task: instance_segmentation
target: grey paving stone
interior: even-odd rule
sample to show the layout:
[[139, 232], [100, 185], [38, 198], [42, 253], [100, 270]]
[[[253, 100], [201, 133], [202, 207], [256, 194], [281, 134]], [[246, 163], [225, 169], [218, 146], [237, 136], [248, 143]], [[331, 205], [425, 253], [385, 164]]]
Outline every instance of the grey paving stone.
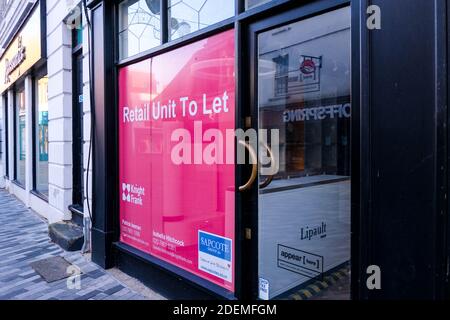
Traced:
[[16, 296], [25, 292], [27, 292], [27, 290], [23, 288], [20, 289], [14, 290], [13, 290], [6, 293], [0, 295], [0, 299], [5, 300], [13, 299]]
[[92, 298], [101, 292], [98, 290], [94, 290], [92, 291], [91, 291], [81, 296], [80, 296], [74, 300], [88, 300]]
[[[126, 287], [110, 274], [88, 260], [79, 252], [65, 252], [55, 244], [49, 241], [48, 232], [48, 227], [45, 221], [29, 210], [20, 202], [3, 190], [0, 190], [0, 300], [64, 300], [113, 299], [145, 299], [140, 295]], [[68, 289], [66, 279], [48, 283], [30, 267], [31, 263], [47, 258], [62, 256], [68, 261], [82, 270], [81, 280], [81, 290]]]
[[124, 288], [122, 285], [118, 285], [116, 286], [111, 288], [106, 290], [106, 291], [103, 292], [107, 295], [108, 295], [108, 296], [120, 291], [121, 290]]

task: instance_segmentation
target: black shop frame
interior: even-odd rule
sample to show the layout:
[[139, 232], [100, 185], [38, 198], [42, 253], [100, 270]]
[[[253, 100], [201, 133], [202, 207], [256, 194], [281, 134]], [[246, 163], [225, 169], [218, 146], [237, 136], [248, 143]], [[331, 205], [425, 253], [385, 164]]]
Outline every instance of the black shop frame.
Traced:
[[9, 131], [8, 133], [9, 127], [9, 120], [8, 116], [9, 112], [8, 92], [5, 92], [2, 96], [4, 108], [4, 112], [3, 116], [5, 125], [3, 126], [5, 140], [4, 143], [4, 149], [3, 153], [5, 168], [5, 173], [4, 178], [9, 179], [9, 149], [8, 151], [9, 145]]
[[[241, 70], [249, 70], [246, 72], [239, 72], [242, 91], [249, 94], [242, 94], [239, 100], [240, 104], [238, 110], [244, 113], [240, 119], [251, 118], [251, 126], [254, 130], [258, 130], [258, 80], [258, 55], [257, 38], [259, 33], [309, 18], [344, 7], [348, 7], [352, 4], [348, 1], [317, 1], [283, 12], [278, 13], [273, 13], [268, 17], [264, 19], [250, 22], [245, 30], [243, 43], [248, 45], [248, 53], [243, 61], [244, 65], [240, 66]], [[251, 259], [245, 263], [251, 266], [247, 272], [247, 278], [251, 279], [253, 291], [248, 293], [252, 299], [258, 299], [258, 293], [258, 239], [259, 235], [258, 220], [259, 213], [258, 204], [258, 199], [259, 195], [258, 188], [254, 186], [248, 195], [242, 194], [238, 194], [243, 207], [245, 208], [243, 212], [251, 212], [251, 215], [247, 216], [245, 223], [251, 230], [252, 240], [247, 246], [246, 251], [252, 253]], [[352, 113], [351, 128], [359, 127], [358, 121], [359, 107], [358, 101], [353, 100], [355, 91], [352, 87]], [[354, 172], [358, 163], [354, 158], [352, 158], [351, 175], [352, 186], [354, 186], [353, 181], [358, 181], [358, 174]], [[352, 82], [356, 81], [359, 70], [355, 65], [354, 56], [351, 56], [352, 72]], [[357, 274], [357, 259], [353, 256], [354, 252], [351, 252], [351, 263], [352, 277], [357, 276], [352, 273]], [[354, 215], [356, 214], [352, 208], [351, 217], [352, 233], [353, 237], [357, 235], [357, 231], [354, 226]], [[355, 32], [352, 20], [351, 25], [351, 45], [355, 46]], [[352, 150], [355, 137], [358, 133], [358, 130], [352, 130], [351, 136]], [[355, 281], [351, 281], [351, 293], [357, 292], [357, 288], [354, 288]], [[358, 191], [355, 187], [352, 191], [352, 202], [356, 200], [353, 196], [353, 192]], [[240, 176], [245, 178], [250, 174], [249, 172]], [[352, 239], [351, 249], [354, 243], [355, 239]], [[244, 106], [250, 106], [247, 110]]]
[[[94, 138], [92, 260], [104, 268], [116, 266], [145, 280], [152, 277], [150, 283], [162, 283], [166, 277], [186, 287], [197, 287], [214, 297], [229, 298], [255, 298], [257, 290], [257, 195], [255, 189], [247, 195], [236, 193], [236, 296], [232, 295], [180, 269], [138, 251], [119, 242], [118, 119], [117, 112], [111, 112], [111, 105], [117, 107], [118, 86], [117, 73], [119, 68], [180, 47], [228, 29], [234, 28], [236, 37], [237, 95], [236, 128], [245, 128], [246, 117], [255, 118], [255, 106], [247, 103], [254, 100], [249, 79], [250, 67], [249, 62], [254, 52], [250, 46], [251, 28], [260, 25], [275, 26], [299, 20], [347, 5], [351, 6], [352, 83], [351, 158], [352, 187], [351, 192], [351, 267], [352, 299], [407, 298], [441, 299], [448, 295], [449, 227], [447, 214], [450, 209], [448, 198], [448, 141], [450, 116], [447, 110], [449, 83], [448, 79], [449, 25], [450, 10], [446, 0], [416, 0], [414, 6], [407, 0], [321, 0], [315, 1], [275, 0], [250, 10], [244, 11], [244, 1], [236, 0], [236, 16], [171, 42], [167, 42], [167, 34], [163, 34], [163, 45], [121, 61], [118, 60], [117, 19], [117, 1], [90, 0], [88, 4], [92, 14], [91, 54], [92, 58], [91, 78], [95, 84], [93, 95]], [[369, 291], [366, 286], [366, 267], [373, 264], [380, 264], [383, 270], [384, 288], [380, 291]], [[373, 4], [382, 7], [382, 30], [370, 30], [366, 27], [367, 7]], [[236, 184], [240, 185], [248, 178], [249, 168], [236, 166]], [[404, 70], [419, 70], [424, 81], [417, 81]], [[167, 24], [167, 2], [162, 0], [162, 23]], [[251, 240], [245, 239], [245, 228], [252, 231]], [[173, 285], [166, 294], [173, 299]], [[403, 92], [396, 91], [396, 84], [402, 86]], [[394, 246], [404, 248], [399, 251], [391, 251]], [[251, 285], [243, 281], [251, 278]], [[405, 52], [405, 46], [413, 48]], [[421, 23], [410, 23], [415, 19]]]
[[[163, 44], [157, 47], [120, 61], [118, 57], [118, 42], [116, 37], [118, 26], [118, 1], [90, 1], [88, 5], [92, 13], [92, 59], [94, 67], [91, 76], [95, 82], [94, 99], [94, 116], [95, 122], [93, 148], [94, 165], [93, 184], [93, 202], [92, 255], [93, 261], [105, 268], [116, 266], [144, 280], [151, 275], [155, 276], [150, 281], [154, 283], [168, 281], [165, 276], [185, 279], [181, 285], [186, 290], [190, 287], [196, 288], [206, 296], [232, 299], [257, 298], [258, 283], [257, 211], [257, 188], [245, 194], [236, 192], [235, 269], [235, 294], [150, 255], [141, 252], [119, 241], [119, 205], [118, 156], [111, 157], [107, 155], [118, 155], [118, 112], [106, 112], [106, 106], [117, 106], [118, 98], [118, 69], [208, 37], [217, 33], [234, 28], [236, 40], [237, 85], [236, 90], [236, 128], [245, 128], [246, 118], [253, 117], [257, 114], [255, 107], [247, 108], [246, 102], [254, 99], [248, 84], [249, 65], [248, 60], [254, 53], [249, 45], [249, 32], [253, 24], [258, 21], [267, 21], [267, 28], [300, 20], [351, 4], [348, 0], [295, 1], [283, 0], [276, 0], [245, 11], [244, 1], [236, 0], [236, 11], [235, 16], [200, 30], [175, 41], [167, 42], [167, 31], [162, 32]], [[352, 4], [352, 46], [359, 46], [359, 7], [356, 0]], [[250, 168], [243, 166], [236, 166], [236, 185], [242, 185], [248, 178]], [[357, 90], [354, 90], [353, 107], [355, 113], [353, 126], [359, 127]], [[167, 2], [161, 1], [162, 25], [167, 25]], [[355, 251], [352, 255], [352, 275], [356, 280], [358, 266]], [[358, 236], [356, 218], [352, 218], [353, 234], [354, 240]], [[352, 83], [357, 84], [359, 76], [359, 67], [353, 67], [354, 78]], [[359, 157], [352, 160], [352, 171], [358, 171]], [[360, 140], [356, 135], [360, 132], [356, 129], [352, 135], [353, 142]], [[352, 179], [358, 180], [358, 173], [352, 173]], [[352, 192], [358, 192], [360, 187], [354, 186]], [[360, 196], [356, 195], [351, 201], [357, 202]], [[251, 239], [244, 237], [250, 229]], [[157, 273], [151, 269], [165, 270]], [[200, 296], [191, 292], [191, 297]], [[353, 217], [359, 212], [351, 212]], [[352, 60], [360, 56], [353, 55]], [[108, 96], [107, 92], [116, 92]], [[352, 61], [358, 66], [359, 61]], [[356, 29], [353, 25], [356, 21]]]
[[19, 139], [18, 138], [18, 125], [19, 127], [18, 118], [18, 108], [17, 93], [21, 91], [25, 92], [25, 84], [24, 80], [20, 80], [15, 83], [12, 90], [13, 94], [13, 126], [14, 130], [13, 134], [14, 140], [13, 138], [14, 144], [13, 148], [14, 152], [14, 161], [13, 165], [14, 169], [14, 178], [12, 182], [17, 186], [25, 190], [25, 185], [19, 182], [17, 179], [18, 156], [17, 157]]
[[41, 78], [47, 75], [47, 68], [46, 64], [33, 73], [32, 79], [32, 83], [31, 87], [32, 97], [31, 103], [32, 111], [32, 127], [29, 129], [32, 130], [32, 189], [30, 192], [37, 197], [46, 202], [48, 202], [48, 196], [44, 194], [37, 190], [38, 161], [37, 153], [38, 147], [38, 136], [37, 132], [38, 126], [38, 116], [37, 118], [38, 110], [38, 102], [37, 81]]

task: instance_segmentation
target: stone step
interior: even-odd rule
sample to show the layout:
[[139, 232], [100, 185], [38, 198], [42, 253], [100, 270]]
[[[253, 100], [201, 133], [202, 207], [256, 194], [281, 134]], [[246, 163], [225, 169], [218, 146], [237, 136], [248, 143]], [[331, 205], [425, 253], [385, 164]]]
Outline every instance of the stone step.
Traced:
[[76, 251], [81, 250], [84, 241], [84, 237], [82, 228], [75, 224], [68, 222], [58, 222], [49, 225], [49, 236], [51, 240], [62, 248], [67, 251]]

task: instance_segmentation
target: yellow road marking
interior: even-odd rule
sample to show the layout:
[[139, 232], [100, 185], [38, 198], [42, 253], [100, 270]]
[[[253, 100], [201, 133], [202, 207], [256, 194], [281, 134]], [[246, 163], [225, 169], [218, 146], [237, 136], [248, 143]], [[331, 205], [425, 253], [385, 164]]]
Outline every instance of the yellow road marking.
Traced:
[[308, 287], [312, 288], [316, 293], [319, 293], [321, 291], [319, 287], [313, 284]]
[[304, 290], [304, 289], [299, 292], [303, 293], [307, 298], [311, 298], [312, 296], [312, 295], [308, 290]]

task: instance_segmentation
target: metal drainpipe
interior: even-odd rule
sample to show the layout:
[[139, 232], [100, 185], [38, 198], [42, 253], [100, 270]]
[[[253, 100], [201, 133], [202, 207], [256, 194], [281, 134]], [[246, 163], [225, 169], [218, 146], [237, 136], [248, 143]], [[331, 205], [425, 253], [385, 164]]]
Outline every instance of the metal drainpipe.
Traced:
[[91, 228], [91, 223], [90, 218], [85, 216], [83, 220], [83, 228], [84, 240], [83, 245], [81, 251], [83, 254], [87, 253], [91, 251], [91, 236], [90, 232]]
[[87, 208], [88, 216], [84, 215], [84, 225], [83, 230], [84, 238], [84, 242], [81, 250], [83, 254], [91, 251], [91, 227], [92, 217], [91, 208], [89, 202], [89, 168], [90, 166], [93, 138], [95, 111], [93, 107], [93, 81], [92, 74], [93, 76], [92, 67], [92, 32], [91, 23], [88, 11], [86, 0], [82, 1], [83, 10], [87, 24], [88, 32], [87, 31], [88, 36], [89, 56], [88, 54], [89, 63], [89, 67], [88, 71], [89, 75], [89, 82], [90, 86], [89, 95], [91, 122], [89, 147], [89, 151], [87, 167], [86, 182], [86, 186], [85, 190], [87, 202]]

